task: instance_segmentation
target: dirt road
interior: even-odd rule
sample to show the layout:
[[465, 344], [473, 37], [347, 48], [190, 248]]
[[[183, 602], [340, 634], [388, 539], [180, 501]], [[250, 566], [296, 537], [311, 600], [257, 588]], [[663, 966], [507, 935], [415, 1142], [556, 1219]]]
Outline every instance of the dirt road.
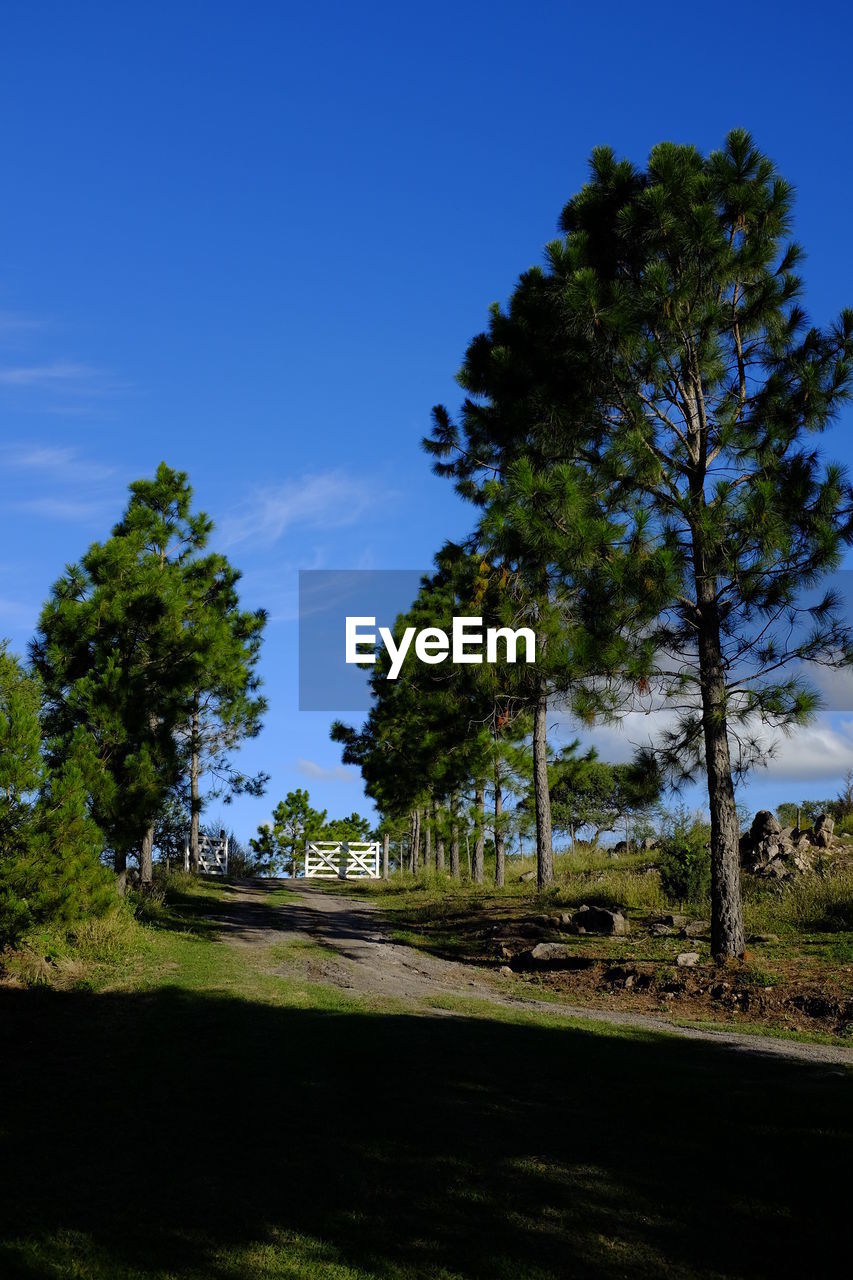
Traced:
[[[312, 980], [325, 982], [360, 993], [377, 995], [416, 1005], [427, 998], [451, 994], [471, 998], [518, 1010], [530, 1009], [546, 1013], [709, 1041], [742, 1053], [771, 1055], [837, 1067], [853, 1067], [853, 1049], [730, 1032], [682, 1027], [660, 1017], [622, 1011], [601, 1010], [535, 999], [512, 990], [519, 980], [426, 954], [390, 940], [389, 928], [374, 905], [303, 881], [245, 880], [233, 884], [227, 903], [215, 914], [221, 938], [230, 945], [254, 947], [301, 938], [322, 944], [323, 951], [306, 950], [300, 970]], [[270, 902], [270, 893], [277, 888], [289, 891], [287, 904]], [[433, 1005], [429, 1012], [457, 1016], [452, 1010], [437, 1010]], [[291, 964], [282, 973], [294, 972]]]

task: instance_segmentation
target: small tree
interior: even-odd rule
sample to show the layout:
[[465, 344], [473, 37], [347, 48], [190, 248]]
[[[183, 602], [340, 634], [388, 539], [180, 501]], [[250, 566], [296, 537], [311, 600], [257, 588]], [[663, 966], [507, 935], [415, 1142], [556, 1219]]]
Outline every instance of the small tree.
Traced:
[[38, 685], [11, 653], [5, 641], [0, 644], [0, 945], [13, 942], [30, 923], [31, 914], [21, 880], [21, 862], [29, 856], [34, 834], [34, 801], [45, 775], [41, 752], [40, 702]]
[[317, 838], [323, 841], [342, 841], [364, 842], [370, 840], [371, 824], [370, 820], [354, 812], [347, 817], [335, 819], [324, 823]]
[[44, 766], [41, 753], [40, 694], [38, 683], [9, 651], [6, 642], [0, 643], [0, 861], [12, 856], [19, 831], [26, 825], [31, 812], [32, 802], [44, 778]]
[[669, 899], [680, 903], [701, 901], [708, 895], [711, 881], [710, 826], [699, 818], [691, 818], [682, 810], [676, 814], [669, 830], [665, 832], [660, 844], [659, 865], [662, 889]]
[[293, 877], [297, 875], [306, 842], [323, 838], [321, 834], [326, 818], [326, 811], [318, 811], [311, 807], [309, 793], [303, 789], [295, 789], [277, 804], [273, 812], [271, 824], [258, 828], [258, 835], [250, 840], [250, 846], [270, 876], [282, 871]]
[[51, 773], [44, 766], [39, 716], [40, 692], [38, 683], [0, 643], [0, 946], [16, 942], [30, 927], [44, 921], [68, 922], [104, 911], [114, 899], [114, 889], [100, 862], [102, 835], [90, 818], [85, 779], [72, 751]]

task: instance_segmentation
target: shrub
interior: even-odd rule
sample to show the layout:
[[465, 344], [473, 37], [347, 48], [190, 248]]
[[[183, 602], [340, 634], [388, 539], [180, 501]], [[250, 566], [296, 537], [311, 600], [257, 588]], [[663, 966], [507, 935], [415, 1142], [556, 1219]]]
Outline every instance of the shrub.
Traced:
[[670, 900], [679, 902], [698, 901], [707, 897], [710, 890], [711, 869], [708, 825], [695, 819], [688, 825], [682, 816], [678, 818], [672, 829], [662, 840], [659, 852], [659, 865], [661, 884], [664, 892]]

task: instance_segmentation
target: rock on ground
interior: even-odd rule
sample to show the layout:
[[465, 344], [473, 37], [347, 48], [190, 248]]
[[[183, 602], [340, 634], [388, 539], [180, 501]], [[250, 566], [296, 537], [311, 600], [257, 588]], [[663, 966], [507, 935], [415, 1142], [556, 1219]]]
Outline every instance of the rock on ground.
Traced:
[[568, 944], [556, 942], [541, 942], [532, 948], [515, 956], [512, 963], [515, 968], [526, 969], [540, 969], [583, 968], [592, 967], [596, 961], [587, 957], [580, 957]]
[[595, 906], [583, 905], [573, 916], [571, 921], [572, 927], [576, 932], [590, 934], [617, 935], [624, 935], [629, 933], [630, 927], [629, 921], [619, 912]]

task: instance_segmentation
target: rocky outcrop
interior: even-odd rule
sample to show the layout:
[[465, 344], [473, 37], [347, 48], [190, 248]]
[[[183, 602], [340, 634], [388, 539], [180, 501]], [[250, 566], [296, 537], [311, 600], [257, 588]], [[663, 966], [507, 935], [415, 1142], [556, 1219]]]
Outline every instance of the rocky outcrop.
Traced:
[[803, 831], [797, 828], [783, 828], [771, 811], [763, 810], [756, 814], [750, 829], [740, 839], [740, 858], [743, 869], [759, 878], [781, 880], [813, 870], [821, 851], [831, 850], [836, 843], [833, 833], [834, 823], [830, 815], [822, 814], [815, 821], [811, 830]]
[[829, 814], [821, 814], [815, 821], [811, 833], [812, 841], [818, 848], [830, 848], [833, 842], [834, 820]]

